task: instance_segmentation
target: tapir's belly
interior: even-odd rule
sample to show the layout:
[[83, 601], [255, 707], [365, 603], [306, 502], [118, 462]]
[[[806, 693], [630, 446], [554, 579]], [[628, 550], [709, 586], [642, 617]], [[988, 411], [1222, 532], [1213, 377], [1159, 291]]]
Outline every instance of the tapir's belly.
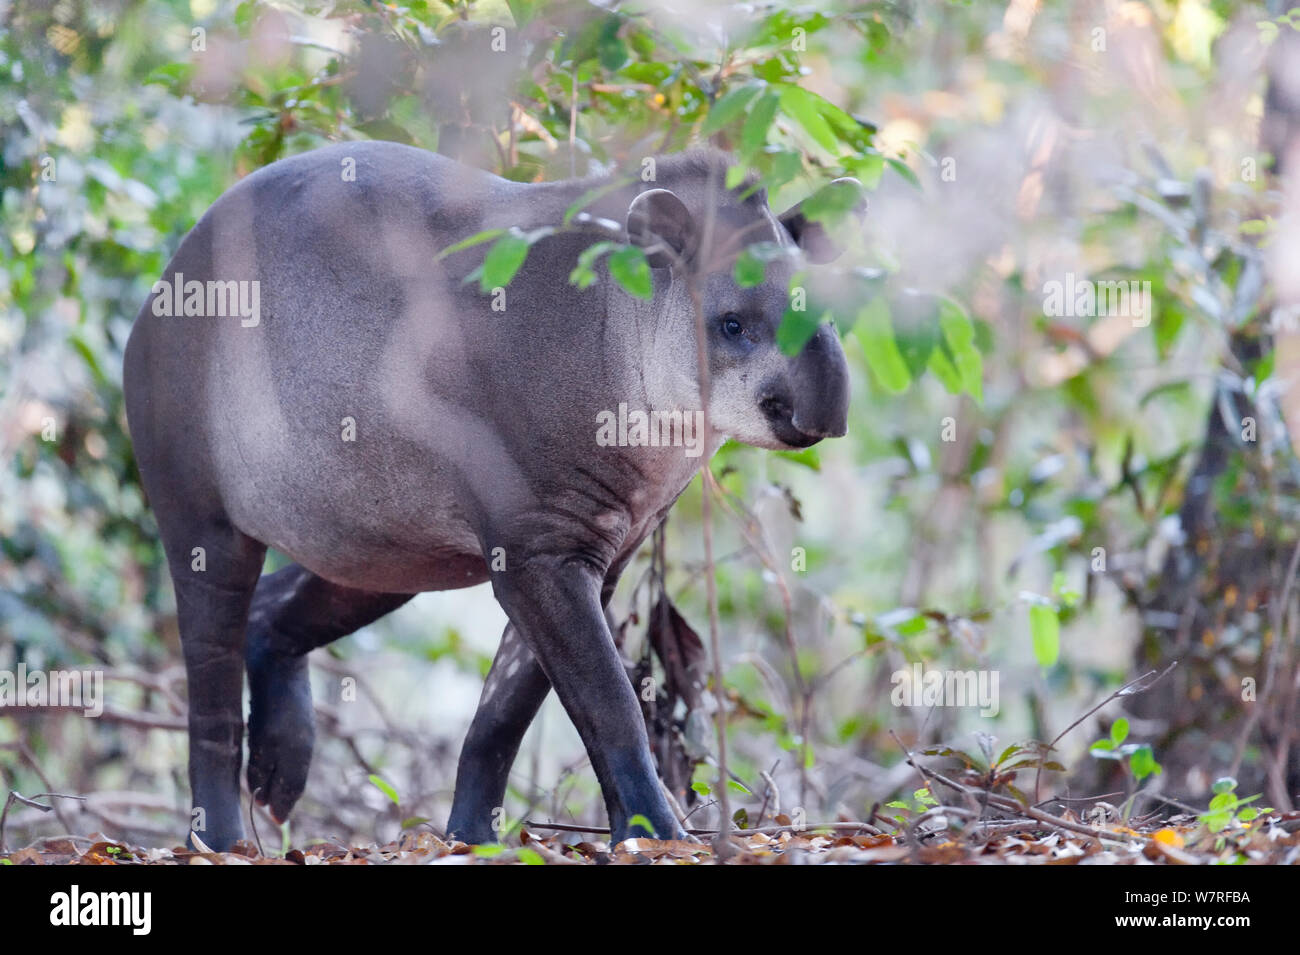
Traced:
[[487, 566], [476, 535], [458, 508], [443, 500], [424, 474], [422, 483], [411, 482], [405, 489], [406, 499], [398, 499], [389, 487], [372, 486], [358, 492], [358, 484], [341, 478], [337, 470], [325, 469], [314, 475], [296, 475], [273, 488], [264, 483], [239, 485], [249, 490], [226, 497], [234, 524], [251, 536], [289, 556], [319, 576], [345, 586], [381, 592], [408, 593], [469, 587], [488, 579]]
[[228, 389], [209, 411], [210, 457], [226, 512], [237, 528], [329, 580], [349, 587], [384, 592], [407, 593], [468, 587], [488, 578], [477, 527], [475, 498], [466, 494], [468, 477], [455, 459], [439, 448], [437, 431], [409, 429], [359, 394], [336, 405], [276, 400], [270, 388]]

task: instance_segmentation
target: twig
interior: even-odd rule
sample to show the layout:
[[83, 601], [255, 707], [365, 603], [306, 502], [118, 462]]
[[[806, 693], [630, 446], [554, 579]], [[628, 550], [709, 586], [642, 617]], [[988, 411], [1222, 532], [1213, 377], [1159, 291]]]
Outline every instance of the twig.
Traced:
[[[760, 824], [765, 816], [770, 796], [774, 805], [774, 816], [779, 814], [781, 805], [779, 789], [769, 771], [761, 771], [760, 776], [765, 782], [764, 798], [757, 819]], [[773, 763], [774, 770], [778, 763]]]
[[[96, 719], [119, 723], [144, 729], [164, 729], [176, 731], [187, 731], [187, 720], [183, 717], [174, 717], [120, 710], [110, 706], [104, 706], [102, 711]], [[25, 714], [50, 713], [76, 713], [85, 716], [85, 706], [67, 705], [34, 705], [15, 709], [5, 715], [20, 717]]]
[[974, 818], [978, 821], [981, 814], [969, 809], [958, 807], [936, 806], [922, 813], [907, 824], [907, 841], [914, 861], [919, 862], [919, 851], [921, 847], [920, 825], [931, 818], [946, 815], [957, 815], [969, 818]]
[[[1053, 750], [1058, 742], [1072, 730], [1117, 697], [1132, 695], [1145, 691], [1162, 679], [1177, 666], [1179, 661], [1175, 660], [1156, 676], [1153, 670], [1125, 684], [1094, 706], [1064, 729], [1048, 746], [1048, 751]], [[1035, 775], [1034, 802], [1038, 803], [1040, 795], [1040, 787], [1042, 770], [1041, 757]]]
[[680, 804], [676, 797], [661, 778], [659, 782], [664, 795], [678, 821], [679, 825], [685, 830], [686, 817]]
[[[25, 739], [19, 738], [7, 746], [16, 749], [20, 756], [31, 768], [46, 790], [54, 790], [54, 785], [40, 765]], [[61, 825], [69, 831], [74, 828], [69, 818], [65, 814], [62, 808], [57, 803], [53, 805], [53, 809]]]
[[248, 815], [251, 829], [260, 855], [265, 858], [265, 854], [256, 824], [254, 808], [256, 803], [256, 793], [250, 793], [248, 808]]
[[[776, 581], [781, 595], [784, 619], [784, 635], [798, 698], [797, 723], [801, 742], [799, 752], [800, 802], [807, 803], [807, 780], [808, 722], [812, 696], [812, 687], [806, 684], [802, 675], [792, 623], [792, 598], [785, 578], [765, 542], [759, 542], [750, 531], [750, 526], [759, 527], [757, 519], [738, 499], [733, 503], [729, 502], [725, 491], [706, 468], [705, 475], [723, 506], [728, 509], [737, 520], [738, 526], [755, 553]], [[743, 513], [746, 518], [743, 522], [737, 512]]]
[[42, 798], [65, 798], [81, 800], [85, 800], [85, 796], [56, 793], [39, 793], [30, 798], [22, 796], [18, 791], [11, 790], [6, 800], [4, 808], [0, 813], [0, 852], [7, 852], [4, 836], [4, 832], [10, 807], [15, 802], [19, 802], [29, 807], [45, 812], [53, 811], [55, 807], [46, 805], [33, 801]]
[[[1031, 806], [1026, 807], [1010, 798], [987, 793], [986, 797], [988, 805], [1003, 811], [1024, 816], [1051, 826], [1100, 839], [1119, 841], [1123, 838], [1135, 839], [1147, 843], [1152, 841], [1150, 837], [1136, 832], [1116, 833], [1067, 820], [1042, 811]], [[931, 769], [922, 766], [909, 755], [908, 762], [928, 779], [933, 779], [964, 795], [974, 798], [975, 794], [971, 789]]]
[[572, 70], [571, 100], [569, 130], [569, 146], [570, 178], [576, 178], [576, 126], [578, 89], [577, 74], [578, 64], [574, 63]]
[[[1257, 725], [1265, 708], [1266, 701], [1271, 697], [1276, 676], [1278, 655], [1284, 640], [1284, 626], [1290, 614], [1288, 606], [1292, 589], [1300, 564], [1300, 541], [1298, 541], [1287, 568], [1280, 597], [1272, 609], [1273, 639], [1266, 665], [1264, 685], [1259, 692], [1255, 705], [1251, 707], [1245, 723], [1238, 737], [1234, 759], [1228, 775], [1235, 778], [1238, 774], [1250, 736]], [[1277, 787], [1278, 794], [1286, 798], [1286, 786]]]
[[[710, 469], [707, 460], [703, 466], [704, 475], [701, 482], [701, 519], [703, 535], [710, 646], [713, 659], [713, 674], [717, 744], [718, 781], [717, 795], [721, 818], [720, 831], [713, 844], [716, 855], [725, 859], [734, 851], [724, 835], [732, 823], [727, 782], [726, 718], [726, 700], [719, 634], [717, 584], [715, 576], [712, 525], [712, 506], [713, 492]], [[686, 263], [676, 253], [671, 253], [674, 271], [687, 276], [687, 285], [695, 316], [696, 359], [701, 410], [704, 423], [704, 439], [706, 448], [713, 441], [713, 427], [710, 415], [711, 386], [706, 321], [699, 282]], [[705, 218], [701, 248], [710, 249], [713, 236], [716, 180], [709, 176], [708, 214]]]

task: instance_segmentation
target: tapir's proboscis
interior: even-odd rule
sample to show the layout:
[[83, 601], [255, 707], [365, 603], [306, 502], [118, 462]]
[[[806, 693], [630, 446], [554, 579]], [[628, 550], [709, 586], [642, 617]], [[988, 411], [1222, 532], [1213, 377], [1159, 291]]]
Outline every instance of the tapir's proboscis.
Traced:
[[[614, 841], [644, 833], [640, 815], [665, 839], [683, 833], [657, 778], [642, 715], [604, 614], [621, 571], [724, 437], [769, 449], [801, 448], [846, 432], [849, 369], [832, 326], [821, 326], [794, 357], [782, 352], [776, 338], [796, 269], [834, 256], [829, 231], [797, 208], [777, 217], [758, 188], [723, 186], [729, 158], [709, 150], [660, 158], [651, 183], [629, 177], [518, 184], [409, 146], [371, 142], [335, 145], [274, 163], [243, 179], [217, 200], [184, 239], [136, 320], [124, 358], [126, 407], [141, 477], [158, 524], [174, 585], [189, 695], [189, 768], [196, 834], [210, 849], [225, 850], [243, 836], [240, 797], [243, 674], [250, 684], [247, 785], [283, 821], [304, 791], [315, 738], [307, 654], [378, 619], [420, 593], [488, 583], [509, 620], [461, 754], [448, 832], [469, 843], [495, 842], [493, 820], [523, 734], [552, 686], [581, 736], [601, 787]], [[569, 280], [581, 252], [596, 241], [565, 214], [590, 195], [582, 222], [617, 222], [622, 241], [643, 247], [651, 264], [652, 298], [632, 296], [600, 266], [586, 288]], [[490, 244], [456, 245], [486, 230], [547, 228], [506, 288], [484, 293], [473, 276]], [[734, 252], [752, 242], [782, 247], [759, 284], [743, 288], [734, 278]], [[702, 307], [709, 383], [707, 433], [695, 429], [701, 402], [695, 292]], [[610, 422], [630, 408], [664, 426], [649, 442]], [[268, 547], [293, 559], [289, 567], [261, 576]]]

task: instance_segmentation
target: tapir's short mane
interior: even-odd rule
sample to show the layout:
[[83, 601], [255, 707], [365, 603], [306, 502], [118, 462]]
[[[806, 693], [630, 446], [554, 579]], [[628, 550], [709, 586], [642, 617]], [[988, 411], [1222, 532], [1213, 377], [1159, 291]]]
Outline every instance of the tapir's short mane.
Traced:
[[653, 189], [666, 189], [678, 195], [701, 226], [710, 219], [716, 226], [709, 232], [711, 251], [706, 258], [709, 263], [725, 262], [736, 255], [744, 245], [765, 241], [786, 244], [791, 241], [769, 207], [767, 195], [756, 177], [747, 176], [733, 188], [726, 188], [727, 172], [737, 164], [735, 158], [719, 149], [700, 148], [678, 153], [653, 157], [652, 175], [645, 175], [650, 165], [632, 156], [608, 172], [581, 180], [556, 181], [568, 202], [592, 192], [599, 193], [616, 183], [616, 188], [599, 197], [588, 208], [599, 215], [616, 222], [623, 221], [629, 203], [638, 193]]
[[654, 156], [654, 179], [642, 180], [641, 160], [633, 157], [604, 173], [569, 182], [584, 189], [596, 188], [621, 175], [640, 181], [641, 189], [660, 188], [693, 190], [705, 186], [711, 180], [716, 183], [715, 197], [721, 208], [760, 212], [767, 206], [767, 191], [759, 185], [756, 177], [747, 175], [741, 183], [732, 189], [725, 189], [727, 171], [736, 164], [735, 158], [724, 151], [713, 148], [698, 148], [674, 154]]
[[767, 202], [766, 192], [753, 176], [747, 176], [735, 189], [727, 190], [723, 188], [728, 170], [736, 163], [735, 158], [720, 150], [709, 148], [703, 148], [657, 158], [657, 184], [669, 188], [676, 182], [706, 183], [711, 179], [718, 184], [718, 196], [720, 204], [735, 206], [750, 206], [757, 210], [765, 207]]

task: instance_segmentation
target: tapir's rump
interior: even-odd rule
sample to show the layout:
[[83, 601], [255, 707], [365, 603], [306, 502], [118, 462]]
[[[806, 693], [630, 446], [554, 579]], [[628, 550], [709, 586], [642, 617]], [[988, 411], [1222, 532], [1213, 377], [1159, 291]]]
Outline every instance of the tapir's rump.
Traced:
[[[382, 615], [415, 593], [490, 582], [511, 623], [501, 651], [512, 655], [511, 677], [490, 676], [492, 706], [479, 714], [462, 757], [452, 825], [463, 837], [487, 840], [517, 741], [549, 687], [555, 686], [590, 751], [617, 832], [642, 813], [667, 835], [678, 828], [655, 781], [637, 705], [610, 640], [600, 605], [618, 574], [725, 434], [764, 447], [802, 447], [844, 431], [848, 376], [836, 336], [824, 330], [794, 359], [774, 345], [793, 266], [775, 261], [764, 283], [741, 289], [726, 258], [753, 241], [811, 248], [818, 231], [796, 214], [774, 217], [761, 191], [725, 190], [726, 157], [711, 152], [661, 159], [654, 182], [615, 182], [566, 227], [565, 213], [600, 181], [516, 184], [411, 147], [370, 141], [333, 146], [271, 164], [220, 196], [185, 238], [138, 315], [124, 360], [127, 413], [144, 486], [156, 515], [175, 585], [191, 693], [191, 782], [209, 846], [223, 847], [242, 834], [239, 805], [241, 646], [251, 687], [249, 780], [280, 816], [286, 815], [304, 786], [313, 733], [303, 654]], [[679, 421], [701, 412], [693, 288], [703, 303], [709, 367], [709, 420], [717, 431], [702, 454], [678, 442], [601, 441], [599, 423], [627, 407]], [[632, 297], [602, 269], [586, 289], [567, 281], [582, 251], [598, 240], [597, 220], [615, 223], [655, 264], [651, 300]], [[510, 284], [485, 292], [474, 279], [490, 243], [446, 251], [484, 230], [537, 230], [557, 230], [534, 244]], [[268, 546], [291, 556], [294, 566], [258, 581]]]

